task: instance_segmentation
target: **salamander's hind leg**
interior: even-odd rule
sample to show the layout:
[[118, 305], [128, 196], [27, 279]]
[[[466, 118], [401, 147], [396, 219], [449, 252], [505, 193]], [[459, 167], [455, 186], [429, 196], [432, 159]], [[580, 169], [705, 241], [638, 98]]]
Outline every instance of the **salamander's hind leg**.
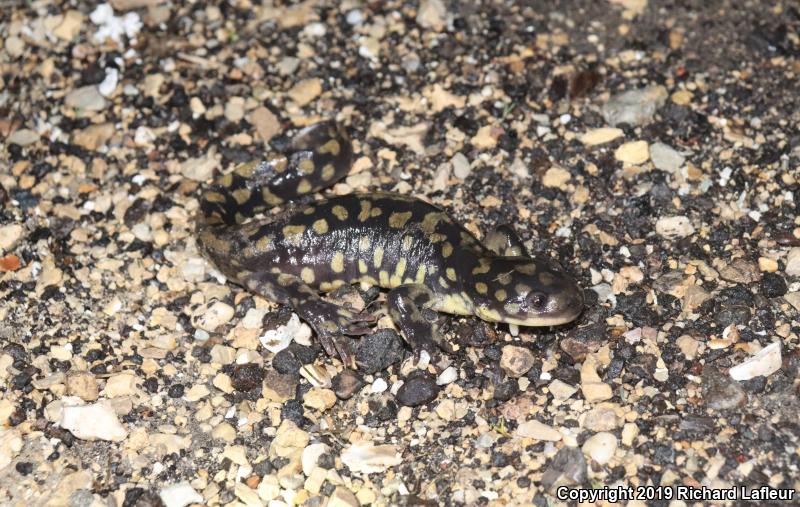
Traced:
[[491, 251], [500, 256], [527, 256], [528, 254], [523, 243], [511, 226], [505, 224], [499, 226], [494, 230], [487, 234], [485, 244]]
[[374, 316], [367, 314], [359, 314], [320, 298], [316, 291], [303, 282], [300, 278], [292, 275], [267, 273], [249, 273], [241, 277], [241, 283], [251, 290], [277, 302], [291, 305], [296, 313], [313, 328], [327, 354], [340, 357], [344, 364], [354, 368], [354, 357], [348, 341], [342, 335], [363, 335], [370, 331], [369, 324], [375, 320]]
[[433, 357], [440, 349], [450, 352], [450, 348], [444, 340], [435, 323], [429, 321], [423, 316], [422, 309], [427, 308], [433, 301], [434, 295], [426, 286], [419, 284], [409, 284], [399, 286], [391, 290], [387, 296], [387, 301], [390, 315], [411, 347], [417, 360], [419, 360], [421, 352], [425, 350]]

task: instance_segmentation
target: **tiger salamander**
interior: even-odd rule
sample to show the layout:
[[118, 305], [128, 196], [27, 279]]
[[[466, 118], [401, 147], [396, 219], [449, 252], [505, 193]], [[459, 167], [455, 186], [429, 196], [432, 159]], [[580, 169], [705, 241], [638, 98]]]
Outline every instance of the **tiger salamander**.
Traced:
[[[329, 121], [308, 126], [278, 146], [278, 152], [264, 160], [245, 164], [220, 178], [201, 195], [201, 218], [198, 228], [198, 246], [224, 275], [265, 298], [288, 305], [313, 328], [328, 355], [338, 355], [346, 365], [353, 366], [353, 356], [343, 335], [366, 335], [374, 316], [355, 312], [322, 299], [319, 295], [347, 284], [362, 282], [390, 289], [387, 295], [389, 314], [418, 358], [421, 350], [449, 349], [435, 324], [424, 317], [423, 308], [459, 315], [474, 315], [486, 321], [529, 326], [553, 326], [573, 321], [583, 310], [583, 293], [574, 280], [548, 261], [529, 256], [513, 230], [503, 225], [488, 235], [484, 245], [443, 210], [427, 202], [392, 192], [356, 193], [302, 204], [292, 201], [328, 187], [348, 174], [353, 156], [352, 146], [343, 128]], [[283, 204], [286, 208], [266, 219], [246, 221], [250, 216]]]

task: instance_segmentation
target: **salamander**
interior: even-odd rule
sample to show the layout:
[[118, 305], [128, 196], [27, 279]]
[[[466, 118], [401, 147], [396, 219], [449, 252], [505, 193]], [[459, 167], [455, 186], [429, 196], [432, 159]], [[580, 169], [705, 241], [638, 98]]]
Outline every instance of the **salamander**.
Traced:
[[[353, 156], [353, 147], [343, 127], [329, 120], [306, 127], [293, 136], [272, 143], [277, 150], [263, 160], [243, 164], [214, 182], [201, 194], [197, 236], [198, 246], [226, 277], [272, 301], [288, 305], [313, 328], [326, 353], [338, 357], [347, 365], [355, 366], [347, 335], [367, 335], [374, 317], [324, 300], [320, 294], [359, 282], [386, 288], [389, 314], [417, 357], [424, 350], [431, 354], [451, 350], [435, 323], [425, 318], [424, 308], [456, 315], [474, 315], [485, 321], [530, 326], [552, 326], [572, 322], [583, 310], [583, 293], [575, 280], [547, 259], [531, 257], [514, 231], [504, 224], [487, 235], [483, 244], [442, 209], [421, 199], [390, 192], [356, 193], [313, 201], [306, 197], [342, 179], [349, 171]], [[282, 208], [263, 219], [247, 219], [276, 207]]]

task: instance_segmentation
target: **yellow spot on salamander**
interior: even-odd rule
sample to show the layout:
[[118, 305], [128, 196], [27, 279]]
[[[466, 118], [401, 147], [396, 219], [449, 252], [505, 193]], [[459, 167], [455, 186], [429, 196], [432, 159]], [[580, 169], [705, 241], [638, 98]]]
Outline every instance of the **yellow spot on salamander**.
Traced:
[[389, 287], [392, 288], [396, 287], [402, 284], [402, 278], [396, 275], [392, 275], [390, 278], [389, 283]]
[[447, 236], [444, 234], [438, 233], [434, 233], [429, 235], [429, 237], [430, 241], [434, 243], [438, 243], [443, 241], [447, 239]]
[[310, 284], [314, 283], [315, 277], [314, 273], [312, 269], [308, 267], [304, 267], [301, 271], [301, 278], [306, 284]]
[[341, 250], [334, 253], [331, 262], [331, 266], [332, 270], [336, 273], [340, 273], [344, 271], [344, 254]]
[[502, 320], [500, 313], [498, 311], [485, 307], [480, 306], [476, 308], [475, 313], [477, 316], [483, 320], [491, 322], [501, 322]]
[[210, 192], [212, 191], [204, 193], [201, 199], [207, 202], [220, 203], [225, 203], [226, 201], [225, 196], [217, 192]]
[[369, 218], [371, 210], [372, 203], [366, 200], [362, 200], [360, 203], [361, 210], [358, 216], [359, 221], [364, 222]]
[[401, 250], [406, 251], [408, 251], [411, 247], [413, 243], [413, 237], [409, 235], [407, 235], [403, 237], [403, 238], [401, 246]]
[[540, 273], [538, 277], [540, 282], [544, 285], [547, 286], [551, 285], [555, 280], [555, 277], [550, 273], [545, 271]]
[[271, 166], [274, 171], [278, 173], [284, 172], [288, 165], [288, 161], [285, 155], [281, 155], [275, 154], [266, 160], [265, 165]]
[[265, 236], [261, 238], [256, 242], [256, 249], [261, 252], [265, 252], [269, 248], [271, 241], [272, 243], [272, 238], [269, 236]]
[[451, 243], [449, 242], [444, 242], [442, 246], [442, 256], [446, 258], [453, 254], [453, 247]]
[[453, 294], [451, 295], [446, 295], [439, 303], [434, 305], [435, 310], [451, 314], [460, 315], [469, 315], [473, 313], [472, 305], [465, 301], [464, 298], [457, 294]]
[[346, 208], [340, 205], [335, 205], [332, 209], [332, 214], [340, 220], [345, 221], [348, 217], [348, 212]]
[[270, 189], [264, 188], [262, 192], [263, 201], [273, 206], [279, 205], [283, 203], [283, 199], [272, 193]]
[[219, 184], [225, 187], [229, 187], [232, 185], [233, 181], [233, 174], [229, 173], [224, 175], [219, 179]]
[[452, 281], [456, 281], [457, 280], [457, 276], [455, 270], [452, 268], [446, 268], [445, 273], [447, 278]]
[[361, 252], [365, 252], [369, 251], [371, 244], [371, 240], [369, 236], [365, 235], [360, 237], [359, 242], [359, 251]]
[[340, 145], [338, 141], [334, 139], [331, 139], [317, 150], [320, 153], [329, 153], [335, 156], [339, 154], [340, 150]]
[[305, 231], [306, 227], [302, 225], [288, 225], [283, 228], [282, 232], [287, 243], [294, 246], [300, 246], [302, 239], [303, 234]]
[[405, 273], [406, 268], [407, 266], [407, 262], [406, 258], [400, 258], [396, 266], [395, 271], [395, 275], [399, 278], [401, 278]]
[[533, 263], [529, 263], [527, 264], [523, 264], [516, 267], [515, 270], [516, 271], [523, 274], [532, 275], [536, 273], [536, 265]]
[[422, 221], [420, 225], [421, 230], [428, 234], [432, 234], [435, 230], [436, 226], [444, 217], [444, 213], [436, 211], [438, 212], [430, 212], [426, 214]]
[[475, 267], [472, 271], [473, 274], [481, 274], [489, 272], [491, 267], [491, 262], [485, 258], [481, 258], [477, 267]]
[[488, 288], [486, 284], [482, 282], [479, 282], [475, 284], [475, 288], [478, 293], [481, 294], [486, 294], [488, 290]]
[[307, 193], [311, 191], [312, 187], [311, 183], [306, 179], [304, 178], [299, 182], [297, 187], [297, 191], [299, 194], [303, 194]]
[[426, 272], [426, 265], [423, 265], [419, 266], [416, 274], [414, 282], [420, 284], [424, 283]]
[[388, 221], [390, 227], [395, 228], [403, 228], [408, 221], [412, 217], [412, 212], [408, 211], [409, 212], [394, 212], [390, 214]]
[[509, 314], [515, 314], [519, 313], [520, 308], [519, 304], [513, 303], [506, 303], [508, 304], [504, 305], [504, 310]]
[[315, 221], [312, 226], [313, 229], [316, 233], [321, 235], [327, 233], [329, 229], [327, 221], [323, 218]]
[[358, 266], [359, 272], [363, 274], [368, 272], [368, 267], [365, 261], [360, 259], [358, 261]]
[[242, 164], [235, 169], [235, 173], [245, 178], [250, 178], [253, 174], [258, 166], [259, 162], [257, 161], [253, 161]]
[[440, 276], [438, 279], [438, 282], [440, 286], [446, 289], [447, 288], [449, 288], [449, 284], [447, 282], [444, 278]]
[[495, 298], [499, 301], [505, 301], [507, 298], [507, 294], [505, 290], [501, 289], [500, 289], [495, 292]]
[[315, 168], [314, 163], [312, 159], [305, 159], [300, 161], [298, 165], [298, 169], [304, 174], [308, 175], [313, 173]]
[[233, 191], [232, 194], [234, 198], [239, 205], [242, 205], [248, 201], [251, 197], [251, 193], [249, 189], [245, 188], [241, 188]]
[[389, 280], [389, 275], [387, 271], [382, 270], [380, 271], [379, 272], [379, 284], [384, 287], [388, 287], [390, 283]]
[[497, 277], [497, 281], [503, 285], [508, 285], [511, 281], [512, 279], [510, 271], [502, 274]]
[[378, 269], [381, 265], [383, 260], [384, 252], [384, 248], [382, 247], [376, 247], [373, 253], [373, 265]]
[[323, 167], [321, 174], [321, 176], [324, 181], [328, 181], [332, 179], [335, 175], [335, 169], [333, 165], [329, 164], [328, 164]]

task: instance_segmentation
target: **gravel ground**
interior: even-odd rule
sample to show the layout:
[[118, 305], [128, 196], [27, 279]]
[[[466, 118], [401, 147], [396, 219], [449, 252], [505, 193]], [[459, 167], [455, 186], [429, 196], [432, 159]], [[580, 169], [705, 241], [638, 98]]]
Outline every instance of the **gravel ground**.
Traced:
[[[0, 26], [0, 502], [5, 505], [182, 506], [189, 505], [561, 505], [565, 493], [636, 490], [628, 505], [690, 505], [676, 494], [742, 486], [757, 492], [799, 489], [800, 281], [800, 11], [794, 1], [653, 0], [344, 2], [310, 1], [286, 6], [249, 0], [183, 5], [157, 0], [111, 0], [111, 4], [2, 1]], [[197, 252], [193, 229], [200, 188], [217, 174], [264, 155], [270, 139], [286, 130], [332, 116], [348, 127], [358, 158], [350, 175], [330, 192], [383, 189], [421, 196], [445, 207], [477, 234], [499, 223], [511, 222], [534, 254], [555, 258], [586, 287], [587, 309], [576, 323], [556, 329], [514, 329], [446, 315], [442, 323], [458, 350], [437, 362], [416, 364], [390, 324], [356, 344], [360, 368], [354, 373], [324, 354], [307, 327], [288, 311], [222, 280]], [[332, 295], [356, 305], [373, 302], [378, 292], [352, 289]]]

